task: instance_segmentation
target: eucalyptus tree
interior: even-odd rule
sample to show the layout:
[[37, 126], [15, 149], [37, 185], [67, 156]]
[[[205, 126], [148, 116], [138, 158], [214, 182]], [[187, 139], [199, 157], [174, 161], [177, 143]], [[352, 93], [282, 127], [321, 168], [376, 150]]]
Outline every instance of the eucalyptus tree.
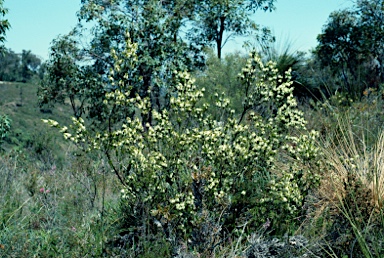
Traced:
[[324, 67], [329, 67], [335, 76], [342, 79], [341, 88], [346, 91], [354, 97], [358, 97], [362, 92], [362, 87], [377, 87], [380, 83], [384, 82], [383, 66], [384, 56], [383, 44], [384, 40], [384, 0], [359, 0], [353, 8], [338, 11], [331, 13], [327, 22], [323, 29], [322, 33], [317, 38], [319, 43], [315, 51], [316, 56]]
[[21, 59], [20, 70], [21, 80], [24, 82], [31, 80], [33, 76], [38, 74], [41, 63], [41, 59], [30, 51], [31, 50], [23, 50], [21, 54]]
[[20, 53], [16, 53], [10, 49], [5, 49], [0, 60], [0, 81], [20, 81], [25, 82], [29, 81], [36, 76], [37, 76], [40, 70], [41, 61], [39, 57], [38, 57], [30, 51], [24, 50]]
[[379, 76], [375, 79], [379, 80], [379, 84], [384, 82], [384, 18], [384, 0], [358, 0], [357, 3], [357, 7], [360, 18], [360, 27], [361, 27], [364, 40], [363, 43], [367, 53], [373, 58], [373, 63], [371, 63], [377, 71], [375, 73]]
[[[67, 96], [72, 96], [81, 100], [72, 102], [81, 104], [74, 109], [76, 117], [90, 114], [91, 110], [102, 122], [111, 119], [119, 121], [118, 113], [134, 112], [134, 110], [113, 110], [113, 114], [103, 114], [103, 101], [105, 93], [113, 91], [128, 89], [120, 85], [111, 85], [110, 76], [116, 81], [125, 81], [128, 86], [130, 99], [138, 96], [142, 98], [149, 96], [151, 110], [160, 110], [169, 108], [169, 99], [175, 89], [174, 70], [181, 70], [190, 72], [203, 66], [206, 54], [202, 51], [202, 47], [210, 44], [214, 38], [220, 46], [218, 54], [221, 58], [221, 50], [224, 43], [222, 39], [225, 32], [233, 32], [237, 35], [243, 35], [251, 29], [255, 29], [256, 25], [250, 20], [250, 15], [258, 9], [270, 10], [274, 8], [274, 0], [242, 1], [223, 1], [175, 0], [169, 1], [147, 0], [123, 0], [119, 1], [105, 0], [82, 0], [82, 6], [78, 13], [79, 25], [68, 35], [69, 45], [74, 42], [78, 53], [68, 61], [66, 55], [72, 56], [71, 51], [64, 51], [59, 55], [53, 54], [47, 68], [48, 73], [47, 80], [40, 91], [41, 104], [54, 103], [58, 90], [53, 88], [59, 86], [61, 92], [68, 92]], [[127, 40], [132, 44], [137, 44], [135, 51], [139, 61], [133, 63], [124, 57], [124, 51]], [[142, 118], [144, 124], [152, 122], [151, 111]], [[216, 21], [208, 22], [211, 16], [216, 19], [224, 22], [218, 27]], [[86, 69], [87, 78], [77, 79]], [[59, 68], [63, 63], [69, 65], [65, 69]], [[212, 36], [217, 28], [219, 28], [217, 36]], [[86, 83], [97, 81], [92, 87]], [[75, 88], [82, 88], [82, 90], [72, 90]], [[65, 75], [59, 72], [65, 70]]]
[[362, 47], [360, 40], [362, 36], [361, 31], [358, 27], [359, 21], [352, 11], [346, 10], [338, 11], [331, 14], [326, 25], [324, 26], [323, 33], [317, 37], [319, 44], [316, 49], [317, 56], [323, 65], [331, 67], [334, 75], [340, 75], [342, 79], [345, 90], [349, 92], [357, 92], [353, 88], [355, 84], [353, 82], [357, 80], [359, 75], [357, 65], [363, 62]]
[[216, 44], [217, 56], [220, 59], [222, 55], [222, 49], [229, 39], [235, 36], [244, 36], [258, 30], [259, 26], [250, 18], [257, 10], [272, 11], [275, 9], [275, 0], [205, 0], [198, 3], [196, 10], [196, 14], [193, 27], [189, 34], [192, 41], [199, 45], [211, 45]]
[[20, 56], [16, 53], [10, 49], [5, 49], [2, 54], [1, 58], [0, 59], [0, 81], [15, 81], [19, 80], [19, 65], [21, 61]]

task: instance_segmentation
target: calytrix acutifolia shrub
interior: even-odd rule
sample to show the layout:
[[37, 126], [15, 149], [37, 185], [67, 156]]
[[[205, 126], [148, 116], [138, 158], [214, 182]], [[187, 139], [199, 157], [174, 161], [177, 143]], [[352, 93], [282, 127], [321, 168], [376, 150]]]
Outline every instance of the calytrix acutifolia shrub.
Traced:
[[[244, 111], [241, 117], [228, 108], [229, 99], [217, 96], [216, 107], [222, 114], [221, 119], [214, 118], [206, 112], [207, 106], [199, 104], [199, 100], [203, 97], [204, 89], [200, 90], [194, 86], [194, 79], [186, 72], [174, 71], [174, 85], [169, 85], [170, 102], [168, 109], [158, 110], [151, 105], [150, 93], [148, 98], [130, 98], [129, 74], [135, 69], [136, 46], [127, 41], [127, 49], [121, 57], [111, 54], [115, 59], [115, 66], [110, 77], [110, 85], [117, 85], [116, 89], [107, 93], [105, 103], [112, 110], [129, 108], [135, 112], [123, 121], [109, 126], [107, 130], [91, 134], [87, 129], [82, 119], [74, 119], [74, 124], [69, 128], [60, 126], [55, 122], [50, 120], [46, 122], [61, 129], [65, 137], [77, 143], [88, 151], [97, 150], [104, 152], [113, 170], [121, 181], [121, 202], [125, 225], [133, 234], [163, 232], [168, 239], [189, 239], [197, 245], [207, 241], [215, 242], [213, 238], [207, 239], [206, 231], [217, 232], [225, 228], [234, 232], [240, 225], [248, 224], [247, 230], [251, 230], [268, 220], [276, 227], [297, 216], [309, 189], [315, 186], [319, 180], [316, 170], [311, 169], [318, 155], [314, 143], [316, 132], [306, 132], [304, 116], [297, 108], [288, 72], [283, 80], [273, 62], [263, 64], [257, 54], [252, 53], [248, 62], [239, 77], [243, 81], [245, 89]], [[115, 81], [113, 74], [124, 72], [126, 81]], [[216, 223], [205, 224], [199, 216], [210, 218]], [[259, 113], [254, 110], [256, 105], [262, 106], [263, 110]], [[285, 162], [284, 168], [279, 166]]]

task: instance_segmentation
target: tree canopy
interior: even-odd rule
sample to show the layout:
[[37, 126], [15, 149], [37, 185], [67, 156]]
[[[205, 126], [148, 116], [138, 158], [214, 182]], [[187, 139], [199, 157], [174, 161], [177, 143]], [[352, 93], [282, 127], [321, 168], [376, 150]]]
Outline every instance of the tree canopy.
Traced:
[[206, 0], [198, 2], [196, 9], [193, 26], [189, 34], [192, 41], [199, 45], [211, 45], [212, 43], [216, 44], [217, 56], [220, 59], [222, 55], [221, 53], [224, 46], [231, 37], [238, 36], [242, 36], [253, 33], [259, 29], [257, 24], [251, 19], [251, 15], [260, 9], [266, 11], [273, 11], [275, 8], [274, 4], [275, 0], [228, 0], [224, 1], [220, 0]]
[[342, 88], [352, 94], [359, 95], [362, 91], [361, 87], [378, 87], [380, 83], [384, 82], [383, 64], [384, 58], [384, 51], [383, 47], [384, 37], [384, 1], [361, 0], [357, 2], [353, 9], [340, 10], [332, 13], [323, 29], [322, 33], [317, 38], [319, 43], [315, 51], [317, 57], [323, 66], [330, 67], [334, 74], [338, 76], [342, 79]]
[[[171, 1], [141, 0], [108, 1], [98, 0], [83, 0], [81, 8], [78, 14], [79, 24], [72, 32], [54, 41], [51, 50], [51, 58], [47, 63], [47, 73], [39, 91], [41, 105], [51, 105], [63, 98], [70, 97], [76, 118], [85, 115], [104, 121], [113, 114], [104, 114], [105, 107], [103, 100], [106, 93], [124, 89], [123, 85], [111, 84], [108, 77], [112, 77], [117, 81], [123, 81], [129, 85], [129, 93], [131, 98], [138, 96], [142, 98], [149, 96], [151, 109], [160, 110], [168, 108], [170, 98], [176, 86], [174, 71], [192, 71], [203, 68], [206, 55], [202, 48], [214, 42], [219, 44], [218, 56], [221, 57], [221, 50], [224, 43], [224, 32], [235, 33], [227, 36], [242, 35], [258, 27], [250, 19], [250, 15], [258, 9], [269, 10], [274, 9], [273, 0], [247, 1], [195, 1], [177, 0]], [[125, 44], [128, 39], [130, 44], [137, 45], [135, 54], [138, 58], [137, 62], [125, 59]], [[134, 112], [130, 110], [120, 111], [115, 110], [112, 120], [119, 121], [119, 113]], [[143, 121], [151, 124], [152, 119], [150, 111]], [[210, 16], [214, 17], [216, 21], [200, 23]], [[83, 42], [84, 35], [88, 35], [90, 40]], [[219, 29], [217, 21], [224, 17]], [[214, 31], [219, 32], [212, 37]], [[97, 83], [88, 84], [92, 81]]]

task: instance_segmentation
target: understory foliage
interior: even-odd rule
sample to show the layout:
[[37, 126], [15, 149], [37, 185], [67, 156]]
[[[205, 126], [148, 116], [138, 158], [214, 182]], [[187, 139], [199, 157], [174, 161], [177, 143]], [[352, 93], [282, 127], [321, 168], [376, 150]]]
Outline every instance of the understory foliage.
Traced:
[[11, 121], [7, 115], [0, 115], [0, 146], [7, 135], [11, 128]]
[[[283, 233], [300, 221], [296, 219], [306, 211], [302, 208], [308, 194], [319, 183], [318, 164], [318, 150], [314, 143], [317, 132], [306, 130], [303, 114], [297, 107], [289, 72], [282, 78], [273, 62], [263, 63], [257, 54], [253, 52], [239, 76], [244, 90], [243, 112], [239, 114], [229, 108], [229, 99], [216, 95], [215, 108], [219, 111], [212, 115], [207, 111], [209, 104], [199, 103], [204, 95], [204, 89], [199, 90], [194, 84], [194, 79], [186, 72], [175, 70], [169, 108], [160, 110], [153, 108], [148, 97], [130, 97], [131, 86], [126, 79], [135, 70], [137, 45], [128, 40], [123, 56], [112, 55], [115, 60], [111, 75], [116, 71], [126, 72], [119, 80], [109, 77], [111, 86], [118, 85], [117, 89], [107, 93], [104, 102], [111, 112], [119, 108], [133, 110], [134, 114], [127, 117], [123, 122], [111, 123], [105, 131], [94, 132], [87, 129], [87, 123], [81, 118], [73, 118], [73, 123], [69, 128], [49, 119], [44, 122], [60, 129], [64, 137], [74, 142], [86, 152], [99, 151], [104, 154], [111, 168], [121, 182], [121, 210], [123, 218], [121, 225], [128, 243], [133, 244], [143, 236], [163, 234], [176, 253], [180, 243], [188, 245], [198, 252], [209, 252], [232, 235], [237, 236], [244, 232], [250, 232], [263, 225]], [[152, 120], [144, 119], [150, 115]], [[121, 71], [122, 66], [128, 70]]]

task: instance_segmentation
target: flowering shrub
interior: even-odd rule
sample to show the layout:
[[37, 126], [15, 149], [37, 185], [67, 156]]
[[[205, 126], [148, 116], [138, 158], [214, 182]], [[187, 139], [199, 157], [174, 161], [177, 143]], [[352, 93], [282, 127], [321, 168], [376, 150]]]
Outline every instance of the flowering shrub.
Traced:
[[[307, 133], [302, 112], [298, 111], [288, 72], [283, 80], [272, 61], [264, 65], [256, 53], [252, 53], [249, 60], [240, 77], [245, 89], [244, 111], [241, 117], [228, 108], [229, 99], [219, 95], [214, 105], [222, 116], [218, 120], [206, 112], [208, 106], [199, 104], [205, 89], [197, 89], [188, 72], [174, 71], [174, 85], [169, 86], [170, 102], [168, 109], [158, 110], [152, 107], [150, 98], [129, 98], [131, 85], [126, 81], [115, 81], [114, 74], [130, 67], [123, 78], [128, 78], [137, 58], [134, 44], [127, 42], [127, 50], [121, 58], [112, 53], [116, 65], [110, 76], [111, 84], [119, 87], [107, 93], [105, 103], [112, 112], [118, 108], [134, 110], [134, 115], [126, 117], [123, 121], [112, 124], [103, 132], [92, 133], [81, 118], [75, 120], [70, 128], [60, 126], [53, 120], [44, 121], [60, 129], [64, 136], [88, 151], [97, 150], [104, 152], [112, 169], [121, 181], [121, 203], [125, 226], [134, 234], [163, 232], [168, 239], [190, 239], [194, 245], [201, 249], [212, 248], [218, 239], [207, 236], [207, 231], [214, 235], [223, 231], [223, 227], [234, 232], [239, 225], [250, 225], [246, 228], [251, 229], [271, 220], [276, 227], [289, 221], [300, 213], [306, 195], [319, 181], [314, 161], [317, 157], [317, 150], [314, 145], [315, 132]], [[256, 112], [255, 106], [263, 106], [262, 112]], [[210, 218], [211, 224], [200, 218]], [[281, 163], [289, 164], [280, 170]]]

